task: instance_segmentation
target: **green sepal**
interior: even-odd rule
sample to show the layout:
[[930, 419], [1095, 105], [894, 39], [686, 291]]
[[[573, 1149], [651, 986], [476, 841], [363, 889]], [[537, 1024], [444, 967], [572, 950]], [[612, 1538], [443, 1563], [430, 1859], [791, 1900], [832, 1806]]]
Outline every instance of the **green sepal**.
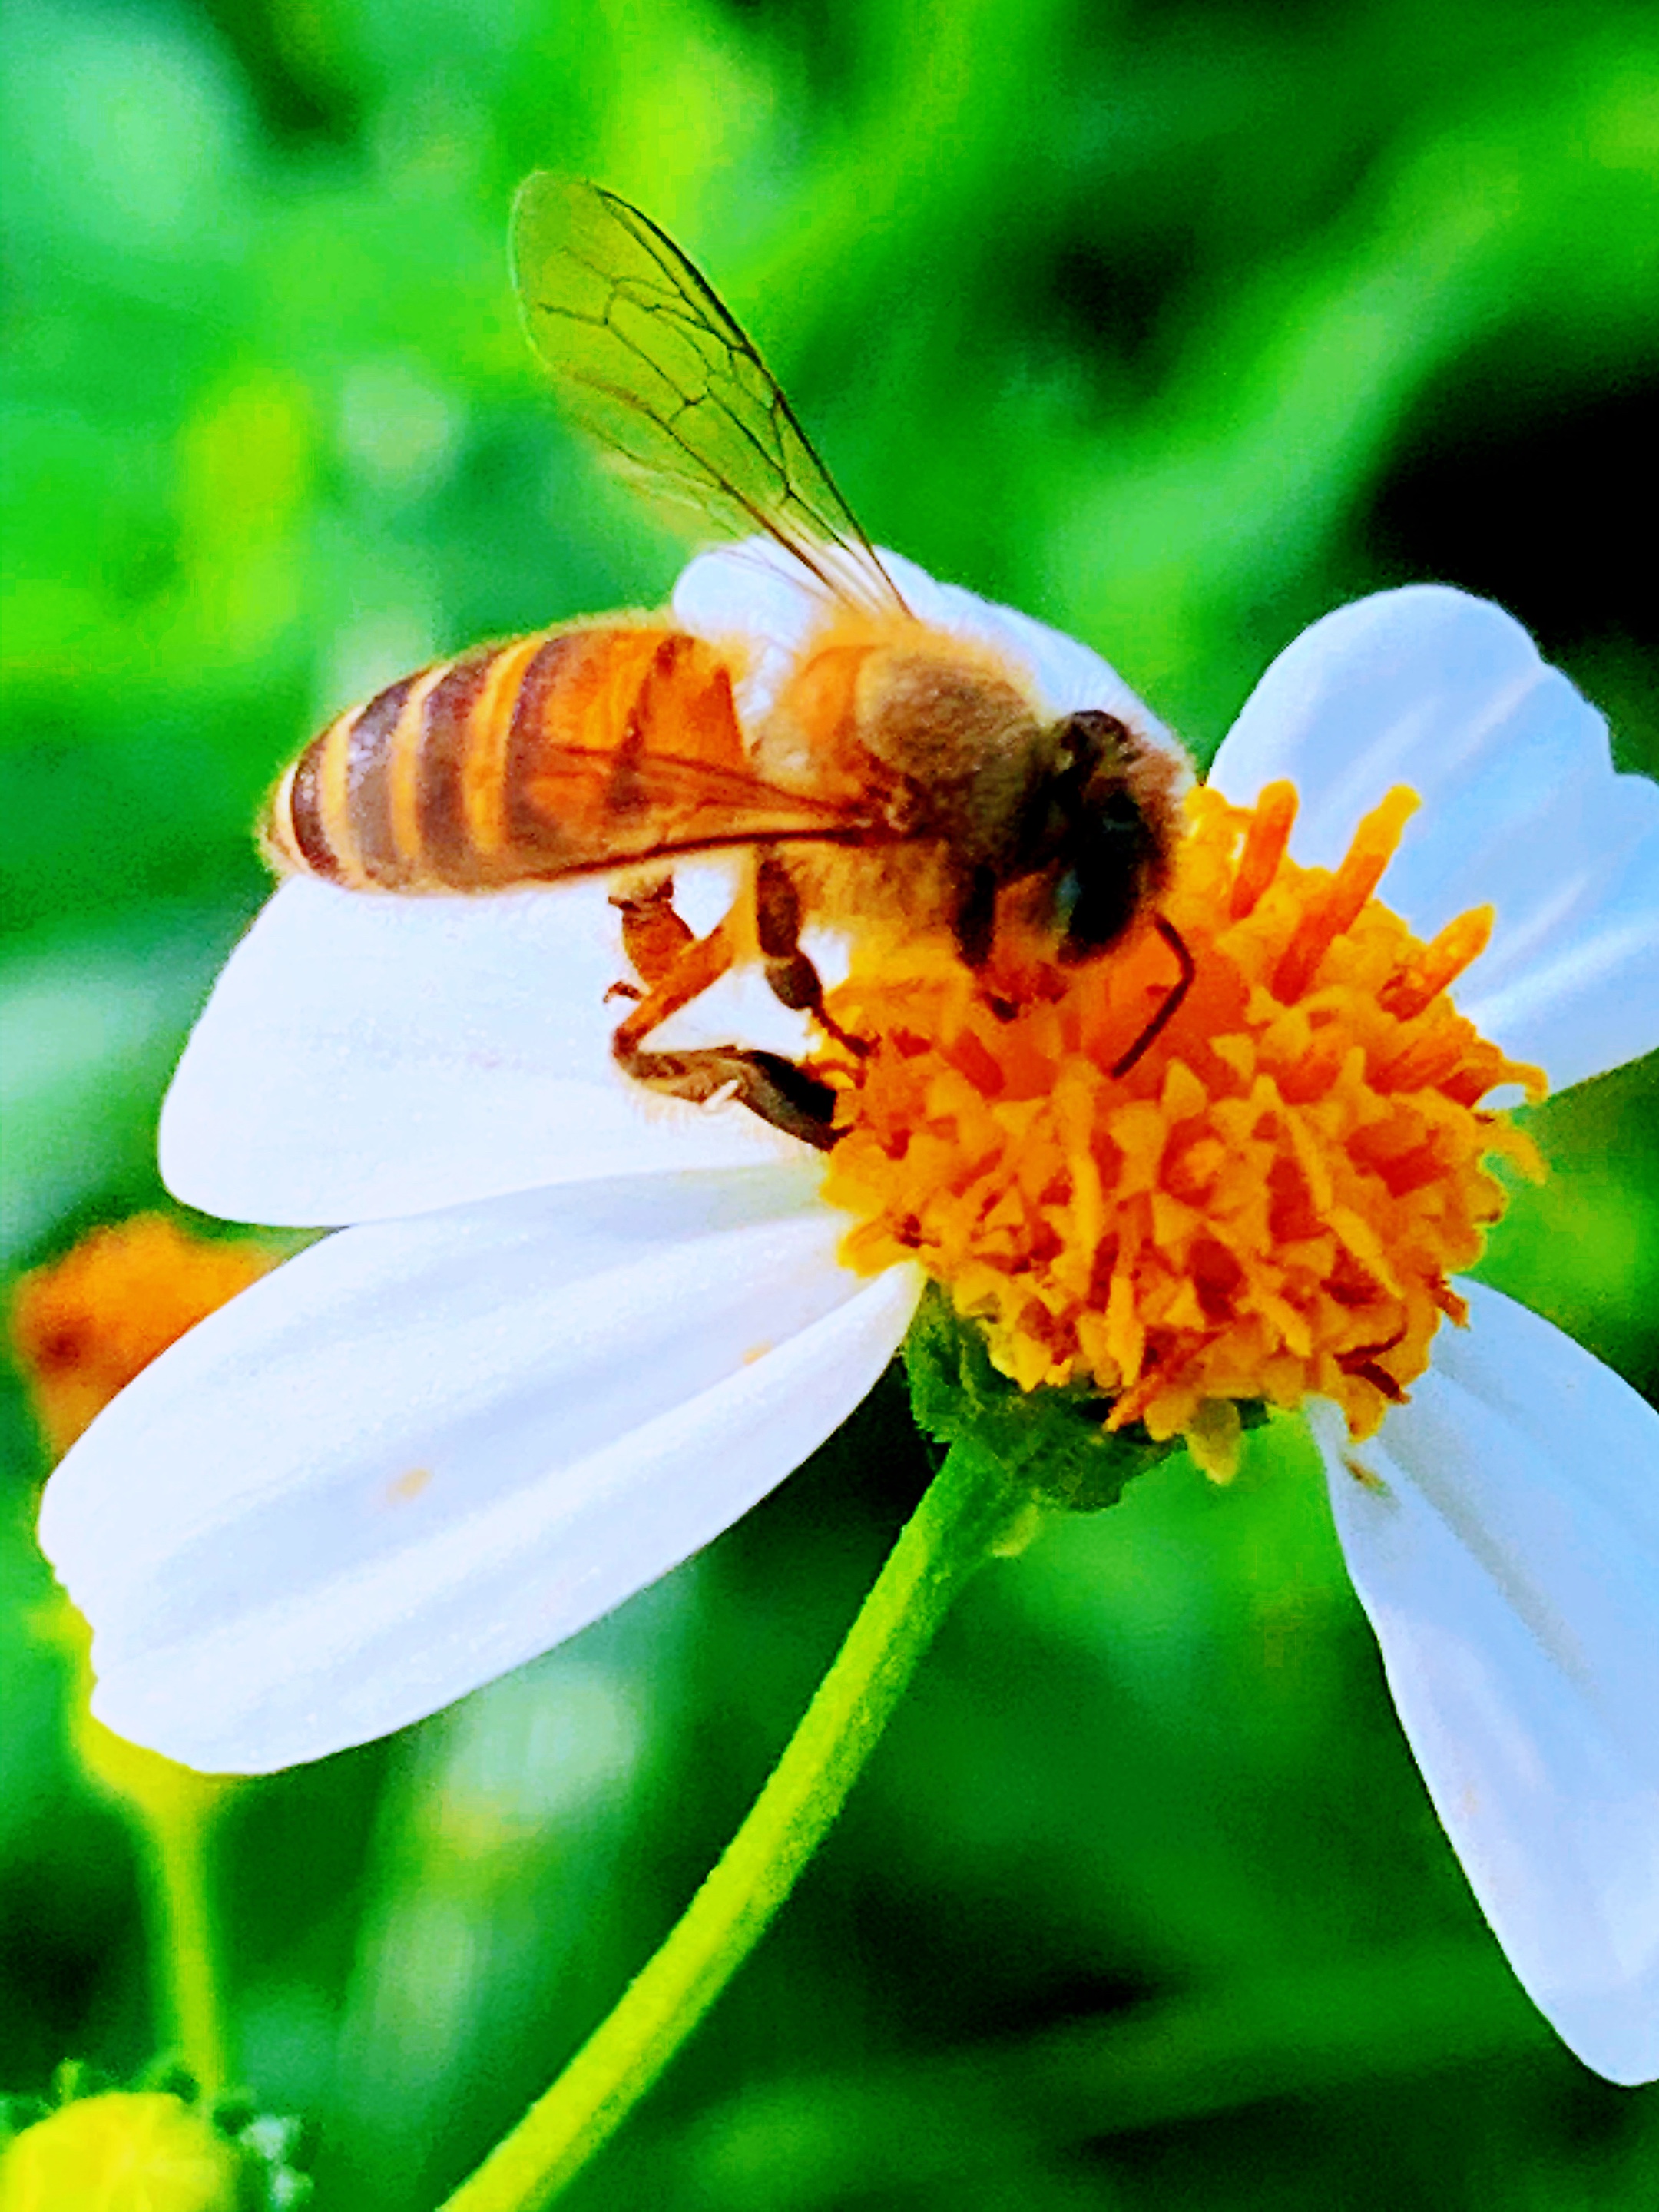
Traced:
[[1112, 1401], [1080, 1388], [1041, 1387], [1027, 1393], [992, 1365], [982, 1332], [957, 1312], [946, 1292], [935, 1284], [924, 1296], [903, 1347], [915, 1418], [923, 1431], [945, 1443], [971, 1443], [996, 1460], [1010, 1480], [1024, 1484], [1042, 1504], [1073, 1511], [1097, 1511], [1115, 1504], [1129, 1481], [1182, 1448], [1181, 1437], [1156, 1442], [1139, 1423], [1112, 1431], [1104, 1425]]

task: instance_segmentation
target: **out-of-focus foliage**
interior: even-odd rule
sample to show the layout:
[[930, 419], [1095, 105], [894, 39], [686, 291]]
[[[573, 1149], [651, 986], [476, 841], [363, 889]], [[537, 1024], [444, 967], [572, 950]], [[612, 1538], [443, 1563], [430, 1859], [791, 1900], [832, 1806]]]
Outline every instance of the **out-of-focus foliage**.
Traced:
[[[678, 552], [560, 431], [518, 328], [503, 254], [511, 188], [536, 165], [596, 176], [642, 204], [697, 257], [763, 345], [872, 536], [1094, 641], [1207, 753], [1270, 653], [1330, 604], [1386, 582], [1436, 575], [1502, 598], [1612, 716], [1625, 765], [1659, 769], [1652, 578], [1626, 557], [1636, 448], [1659, 378], [1659, 27], [1643, 5], [1387, 0], [1088, 8], [1077, 0], [863, 0], [836, 9], [755, 0], [158, 0], [152, 5], [13, 0], [5, 19], [5, 731], [0, 768], [4, 1264], [47, 1257], [89, 1221], [154, 1201], [153, 1121], [171, 1059], [220, 959], [264, 891], [247, 826], [276, 766], [327, 714], [438, 649], [665, 593]], [[1609, 2090], [1564, 2056], [1510, 1981], [1446, 1849], [1394, 1724], [1304, 1453], [1278, 1425], [1252, 1435], [1238, 1483], [1213, 1491], [1179, 1457], [981, 1581], [946, 1634], [824, 1856], [694, 2046], [572, 2202], [717, 2212], [1083, 2212], [1083, 2207], [1644, 2207], [1659, 2189], [1659, 2093]], [[786, 1489], [699, 1562], [569, 1647], [401, 1739], [239, 1791], [220, 1828], [219, 1896], [240, 2070], [264, 2107], [309, 2116], [323, 2212], [389, 2212], [434, 2202], [550, 2076], [664, 1931], [764, 1775], [926, 1468], [895, 1384]], [[68, 1661], [36, 1628], [50, 1587], [28, 1535], [42, 1458], [12, 1397], [0, 1558], [0, 2082], [37, 2093], [65, 2053], [134, 2079], [155, 2036], [132, 1844], [67, 1753]], [[1487, 1270], [1652, 1390], [1659, 1382], [1659, 1093], [1650, 1063], [1532, 1117], [1556, 1172], [1495, 1237]]]

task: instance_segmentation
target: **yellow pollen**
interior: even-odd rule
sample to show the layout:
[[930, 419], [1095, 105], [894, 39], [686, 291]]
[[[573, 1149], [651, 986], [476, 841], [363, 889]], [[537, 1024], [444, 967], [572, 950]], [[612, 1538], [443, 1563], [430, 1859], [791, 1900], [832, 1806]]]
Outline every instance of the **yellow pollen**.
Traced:
[[856, 1217], [842, 1256], [862, 1271], [915, 1259], [986, 1329], [992, 1359], [1023, 1388], [1081, 1382], [1112, 1399], [1111, 1426], [1139, 1420], [1158, 1440], [1183, 1434], [1203, 1467], [1224, 1480], [1237, 1457], [1240, 1401], [1293, 1408], [1316, 1395], [1341, 1405], [1355, 1440], [1369, 1436], [1423, 1370], [1440, 1320], [1465, 1318], [1449, 1276], [1472, 1265], [1505, 1199], [1486, 1161], [1501, 1154], [1528, 1175], [1541, 1172], [1530, 1140], [1480, 1101], [1502, 1085], [1543, 1096], [1543, 1073], [1511, 1062], [1456, 1012], [1445, 993], [1487, 941], [1491, 911], [1462, 915], [1425, 945], [1374, 895], [1417, 798], [1397, 789], [1364, 821], [1338, 870], [1302, 868], [1287, 855], [1297, 794], [1279, 782], [1247, 810], [1199, 788], [1158, 911], [1188, 947], [1195, 971], [1185, 1000], [1139, 1058], [1114, 1077], [1170, 998], [1177, 963], [1149, 917], [1107, 957], [1061, 967], [1010, 921], [983, 975], [969, 975], [945, 945], [863, 951], [827, 1005], [836, 1024], [870, 1043], [854, 1071], [826, 1059], [822, 1073], [842, 1087], [824, 1196]]

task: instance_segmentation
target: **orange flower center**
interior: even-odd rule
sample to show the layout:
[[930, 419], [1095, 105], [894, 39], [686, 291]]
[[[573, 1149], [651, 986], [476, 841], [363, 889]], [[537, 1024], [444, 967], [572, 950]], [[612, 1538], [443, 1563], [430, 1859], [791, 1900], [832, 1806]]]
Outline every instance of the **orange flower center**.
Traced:
[[1542, 1073], [1511, 1062], [1454, 1010], [1446, 990], [1488, 940], [1491, 908], [1461, 916], [1425, 945], [1373, 895], [1417, 798], [1397, 789], [1364, 822], [1336, 872], [1298, 866], [1286, 853], [1297, 794], [1278, 783], [1247, 810], [1199, 788], [1158, 912], [1191, 954], [1194, 980], [1173, 1015], [1146, 1042], [1179, 975], [1171, 945], [1148, 919], [1108, 957], [1062, 967], [1029, 945], [1001, 943], [985, 973], [973, 976], [943, 947], [858, 957], [828, 1011], [871, 1048], [856, 1068], [825, 1067], [843, 1090], [824, 1196], [858, 1217], [842, 1254], [860, 1273], [915, 1259], [985, 1328], [994, 1363], [1021, 1386], [1085, 1383], [1114, 1400], [1110, 1426], [1139, 1421], [1159, 1441], [1180, 1433], [1214, 1474], [1230, 1472], [1243, 1401], [1293, 1408], [1311, 1395], [1339, 1402], [1357, 1439], [1370, 1433], [1425, 1368], [1439, 1321], [1466, 1317], [1449, 1276], [1474, 1261], [1505, 1194], [1484, 1162], [1504, 1154], [1526, 1174], [1541, 1172], [1530, 1140], [1480, 1101], [1499, 1085], [1543, 1096]]

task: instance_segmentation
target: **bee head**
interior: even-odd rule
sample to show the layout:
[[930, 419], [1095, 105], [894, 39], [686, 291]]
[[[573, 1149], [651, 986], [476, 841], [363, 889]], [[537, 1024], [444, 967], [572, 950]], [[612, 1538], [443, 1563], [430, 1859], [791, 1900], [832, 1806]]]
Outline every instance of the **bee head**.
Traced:
[[1161, 763], [1148, 780], [1145, 751], [1126, 725], [1102, 710], [1083, 710], [1067, 717], [1054, 728], [1053, 769], [1034, 797], [1029, 821], [1030, 864], [1047, 876], [1052, 886], [1052, 921], [1062, 962], [1084, 962], [1107, 950], [1120, 938], [1164, 875], [1169, 832]]

